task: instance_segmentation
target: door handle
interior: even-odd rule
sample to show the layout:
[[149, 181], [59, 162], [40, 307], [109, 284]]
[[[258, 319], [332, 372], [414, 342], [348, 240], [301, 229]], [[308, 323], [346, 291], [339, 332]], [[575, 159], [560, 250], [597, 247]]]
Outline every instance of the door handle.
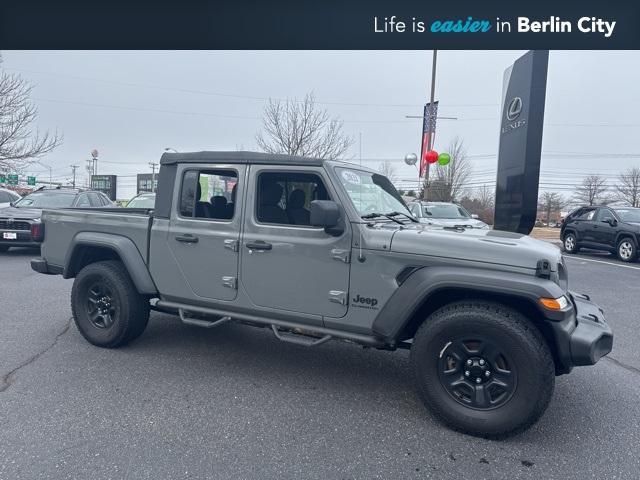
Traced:
[[175, 238], [177, 241], [185, 243], [197, 243], [199, 239], [197, 237], [190, 234], [185, 234], [183, 235], [177, 235]]
[[272, 249], [272, 244], [265, 242], [261, 240], [257, 240], [257, 241], [247, 243], [246, 246], [250, 251], [254, 250], [259, 251], [268, 251]]

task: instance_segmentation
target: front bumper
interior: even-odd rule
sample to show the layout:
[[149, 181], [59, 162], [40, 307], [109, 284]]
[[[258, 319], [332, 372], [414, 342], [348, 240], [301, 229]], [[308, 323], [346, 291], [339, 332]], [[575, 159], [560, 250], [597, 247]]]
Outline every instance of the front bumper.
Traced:
[[612, 350], [613, 342], [613, 333], [611, 328], [605, 321], [603, 310], [590, 300], [588, 296], [569, 292], [569, 297], [573, 306], [563, 320], [550, 322], [557, 347], [557, 374], [569, 373], [574, 366], [594, 365], [599, 359], [606, 355]]

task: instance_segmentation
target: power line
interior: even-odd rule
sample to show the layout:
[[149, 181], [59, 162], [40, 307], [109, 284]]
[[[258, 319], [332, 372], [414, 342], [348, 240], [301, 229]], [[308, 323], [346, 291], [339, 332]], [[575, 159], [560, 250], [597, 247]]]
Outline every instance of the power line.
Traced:
[[[288, 101], [300, 103], [305, 102], [303, 100], [284, 98], [236, 94], [201, 90], [152, 85], [132, 82], [124, 82], [91, 77], [63, 74], [56, 72], [51, 72], [9, 68], [5, 69], [23, 73], [31, 73], [55, 76], [60, 76], [77, 80], [82, 80], [129, 87], [148, 89], [152, 89], [192, 94], [249, 100], [258, 101], [262, 102], [271, 100], [276, 101]], [[315, 101], [315, 103], [323, 105], [349, 106], [366, 107], [392, 107], [396, 108], [419, 107], [423, 106], [421, 102], [403, 104], [383, 103], [326, 101]], [[448, 107], [499, 107], [498, 103], [474, 103], [466, 104], [447, 104]]]

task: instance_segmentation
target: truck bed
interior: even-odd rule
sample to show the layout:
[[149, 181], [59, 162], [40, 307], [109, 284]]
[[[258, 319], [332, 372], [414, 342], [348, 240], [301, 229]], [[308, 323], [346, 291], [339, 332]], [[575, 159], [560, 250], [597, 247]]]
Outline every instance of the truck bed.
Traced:
[[68, 208], [70, 209], [44, 210], [41, 218], [45, 225], [45, 241], [42, 247], [42, 256], [46, 258], [51, 265], [63, 266], [69, 247], [76, 236], [83, 232], [106, 233], [113, 235], [121, 235], [133, 241], [146, 263], [148, 258], [148, 248], [149, 232], [152, 222], [151, 209], [103, 208], [99, 209], [83, 208]]

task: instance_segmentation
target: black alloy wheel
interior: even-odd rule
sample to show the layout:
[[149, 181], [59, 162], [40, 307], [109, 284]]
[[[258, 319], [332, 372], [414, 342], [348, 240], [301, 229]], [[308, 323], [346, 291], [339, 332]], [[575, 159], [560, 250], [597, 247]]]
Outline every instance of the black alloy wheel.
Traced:
[[465, 406], [480, 410], [488, 410], [500, 407], [510, 400], [517, 386], [517, 373], [514, 366], [497, 344], [490, 339], [475, 335], [474, 337], [457, 339], [444, 345], [439, 358], [439, 379], [445, 390], [451, 395], [453, 399]]

